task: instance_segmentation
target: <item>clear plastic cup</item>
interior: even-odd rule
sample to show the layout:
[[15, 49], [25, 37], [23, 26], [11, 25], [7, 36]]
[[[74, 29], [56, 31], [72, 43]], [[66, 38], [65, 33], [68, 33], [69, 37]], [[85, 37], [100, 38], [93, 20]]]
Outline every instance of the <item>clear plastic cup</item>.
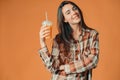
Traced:
[[46, 27], [50, 27], [48, 29], [50, 30], [50, 34], [45, 38], [52, 38], [52, 22], [48, 20], [46, 20], [42, 22], [42, 25]]
[[49, 19], [48, 21], [47, 11], [45, 14], [46, 20], [45, 19], [42, 23], [43, 26], [48, 27], [50, 27], [48, 29], [50, 30], [50, 34], [45, 38], [52, 38], [52, 23]]

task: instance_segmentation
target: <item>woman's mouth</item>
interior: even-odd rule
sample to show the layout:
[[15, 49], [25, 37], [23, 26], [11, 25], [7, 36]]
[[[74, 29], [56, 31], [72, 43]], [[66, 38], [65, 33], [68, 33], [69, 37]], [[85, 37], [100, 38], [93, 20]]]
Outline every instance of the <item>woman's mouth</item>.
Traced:
[[78, 19], [80, 17], [78, 16], [80, 15], [76, 14], [72, 16], [72, 19]]

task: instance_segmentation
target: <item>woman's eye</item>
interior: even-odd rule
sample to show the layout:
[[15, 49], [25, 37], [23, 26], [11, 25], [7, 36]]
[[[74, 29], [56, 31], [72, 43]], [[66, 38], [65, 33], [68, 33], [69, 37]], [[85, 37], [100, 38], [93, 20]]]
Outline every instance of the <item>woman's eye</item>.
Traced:
[[67, 14], [70, 14], [70, 12], [67, 12]]
[[77, 7], [73, 7], [73, 10], [77, 10], [78, 8]]
[[70, 11], [67, 11], [66, 13], [67, 15], [70, 14]]

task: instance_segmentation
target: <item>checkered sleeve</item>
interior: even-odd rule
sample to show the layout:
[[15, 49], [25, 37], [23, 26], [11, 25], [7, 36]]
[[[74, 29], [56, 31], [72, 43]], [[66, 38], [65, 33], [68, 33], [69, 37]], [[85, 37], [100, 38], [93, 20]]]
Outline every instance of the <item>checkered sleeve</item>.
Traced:
[[46, 46], [43, 48], [39, 50], [40, 57], [41, 57], [43, 62], [47, 68], [50, 72], [55, 73], [58, 71], [59, 62], [57, 58], [58, 58], [58, 55], [59, 51], [57, 47], [57, 42], [56, 44], [55, 40], [53, 40], [52, 50], [51, 55], [49, 52], [47, 46]]
[[99, 41], [98, 32], [94, 30], [92, 32], [91, 30], [90, 44], [90, 53], [87, 57], [83, 57], [85, 56], [83, 55], [82, 54], [83, 60], [78, 60], [80, 61], [73, 62], [69, 64], [65, 64], [64, 67], [64, 72], [65, 70], [66, 74], [73, 73], [78, 73], [83, 72], [87, 70], [89, 70], [95, 68], [98, 62], [99, 48]]

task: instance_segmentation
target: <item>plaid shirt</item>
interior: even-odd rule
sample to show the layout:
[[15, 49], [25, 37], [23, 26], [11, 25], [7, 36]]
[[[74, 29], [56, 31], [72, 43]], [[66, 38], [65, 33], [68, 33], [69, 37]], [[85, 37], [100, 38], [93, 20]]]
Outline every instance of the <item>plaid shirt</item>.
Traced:
[[58, 45], [55, 39], [53, 41], [53, 45], [51, 55], [49, 52], [47, 47], [45, 47], [39, 50], [40, 55], [45, 65], [53, 75], [52, 76], [52, 80], [92, 80], [92, 69], [95, 68], [98, 62], [99, 48], [99, 41], [98, 32], [96, 30], [84, 29], [82, 27], [82, 32], [80, 36], [79, 35], [79, 40], [75, 41], [71, 41], [70, 48], [70, 53], [66, 55], [64, 53], [64, 48], [62, 46], [63, 44]]

